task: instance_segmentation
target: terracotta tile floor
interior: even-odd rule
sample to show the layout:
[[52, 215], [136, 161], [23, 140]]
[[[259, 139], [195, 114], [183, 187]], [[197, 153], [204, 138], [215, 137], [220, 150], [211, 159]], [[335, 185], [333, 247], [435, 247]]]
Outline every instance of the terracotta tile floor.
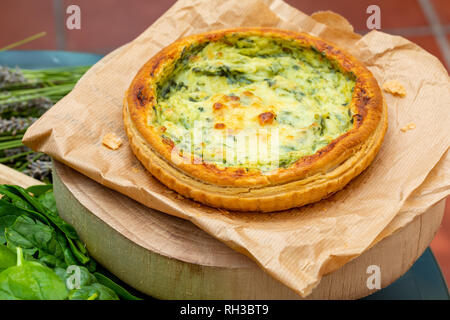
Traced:
[[433, 0], [431, 1], [438, 15], [440, 22], [445, 25], [450, 23], [450, 4], [448, 0]]
[[[19, 48], [22, 49], [52, 49], [106, 53], [126, 43], [141, 33], [176, 1], [170, 0], [151, 1], [145, 0], [98, 0], [94, 1], [84, 0], [42, 0], [38, 1], [18, 0], [1, 0], [0, 5], [0, 31], [0, 48], [4, 46], [42, 31], [47, 31], [47, 36]], [[346, 17], [358, 32], [362, 34], [367, 32], [366, 22], [367, 16], [366, 9], [369, 5], [376, 4], [381, 8], [381, 31], [404, 36], [416, 43], [440, 59], [449, 69], [450, 65], [450, 0], [339, 0], [285, 0], [291, 5], [308, 14], [320, 10], [332, 10]], [[450, 283], [450, 196], [447, 200], [446, 211], [442, 225], [431, 245], [449, 285]], [[65, 10], [69, 4], [78, 4], [81, 9], [81, 30], [66, 30], [65, 25]]]

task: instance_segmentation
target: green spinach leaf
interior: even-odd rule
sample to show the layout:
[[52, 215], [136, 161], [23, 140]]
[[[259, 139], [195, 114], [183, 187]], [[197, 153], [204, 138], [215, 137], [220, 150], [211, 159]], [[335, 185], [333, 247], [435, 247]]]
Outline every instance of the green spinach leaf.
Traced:
[[37, 220], [34, 220], [28, 216], [22, 215], [16, 219], [13, 225], [12, 225], [5, 230], [6, 239], [10, 248], [19, 247], [23, 248], [24, 252], [50, 267], [61, 267], [63, 268], [75, 262], [74, 258], [67, 246], [65, 237], [58, 233], [58, 231]]
[[15, 265], [17, 260], [15, 253], [13, 252], [8, 248], [4, 245], [0, 244], [0, 272], [10, 267]]
[[81, 288], [77, 290], [72, 290], [69, 294], [69, 299], [72, 300], [119, 300], [118, 296], [116, 295], [114, 291], [103, 285], [99, 283], [93, 283], [93, 284]]
[[143, 300], [135, 296], [130, 293], [124, 288], [116, 283], [115, 282], [104, 275], [98, 272], [95, 272], [94, 274], [99, 283], [104, 285], [111, 289], [121, 298], [127, 300]]
[[[58, 299], [62, 297], [60, 283], [55, 281], [55, 277], [63, 283], [65, 288], [64, 294], [70, 299], [103, 300], [116, 300], [120, 298], [134, 300], [139, 299], [102, 273], [96, 272], [97, 268], [96, 262], [90, 258], [86, 248], [79, 238], [74, 228], [59, 217], [56, 206], [51, 185], [40, 185], [24, 189], [18, 186], [0, 185], [0, 192], [3, 196], [0, 200], [0, 273], [0, 299]], [[68, 268], [75, 267], [79, 270], [77, 287], [71, 285], [72, 278]], [[38, 292], [38, 288], [41, 284], [50, 288], [55, 285], [56, 290], [53, 296], [46, 291]], [[10, 249], [20, 250], [20, 265], [15, 266], [16, 256]]]
[[11, 186], [7, 185], [0, 185], [0, 192], [3, 196], [2, 200], [3, 200], [7, 201], [11, 203], [15, 206], [22, 209], [29, 210], [33, 210], [34, 208], [16, 192], [15, 191]]
[[[23, 209], [29, 215], [33, 215], [41, 221], [48, 225], [56, 228], [63, 232], [67, 239], [68, 244], [73, 254], [80, 263], [87, 264], [91, 261], [83, 244], [79, 239], [77, 234], [74, 228], [58, 216], [55, 206], [55, 211], [53, 211], [43, 204], [36, 198], [31, 195], [28, 191], [18, 186], [8, 185], [0, 185], [0, 193], [7, 197], [7, 200], [15, 199], [12, 204], [19, 204], [19, 208]], [[47, 204], [55, 200], [47, 198], [40, 200]]]
[[40, 203], [57, 215], [58, 215], [57, 212], [56, 203], [53, 192], [53, 185], [49, 184], [46, 184], [42, 185], [38, 185], [32, 186], [26, 189], [27, 192], [32, 194]]
[[23, 214], [25, 214], [23, 210], [13, 205], [2, 198], [1, 200], [0, 198], [0, 244], [6, 244], [5, 231], [5, 229], [13, 224], [17, 218]]
[[69, 290], [69, 300], [119, 300], [118, 296], [112, 288], [99, 282], [97, 277], [86, 268], [81, 266], [69, 266], [68, 270], [63, 270], [59, 269], [57, 273], [64, 282]]
[[37, 262], [29, 261], [24, 260], [21, 248], [17, 248], [17, 265], [9, 268], [0, 273], [0, 300], [62, 300], [67, 298], [68, 293], [64, 283], [51, 269]]
[[49, 209], [45, 206], [39, 201], [31, 195], [24, 189], [18, 186], [4, 185], [0, 187], [0, 193], [2, 193], [1, 187], [6, 188], [13, 193], [20, 195], [23, 201], [27, 202], [29, 206], [35, 209], [32, 210], [40, 213], [46, 217], [50, 221], [63, 232], [65, 233], [68, 238], [73, 239], [78, 239], [78, 235], [72, 226], [68, 224], [57, 215], [56, 211], [54, 212]]
[[43, 194], [48, 192], [52, 192], [53, 188], [53, 185], [51, 184], [44, 184], [40, 185], [37, 185], [31, 186], [26, 189], [29, 193], [31, 193], [36, 197], [38, 197]]
[[56, 203], [53, 192], [47, 192], [37, 197], [37, 200], [44, 206], [49, 209], [56, 215], [57, 215], [57, 210]]

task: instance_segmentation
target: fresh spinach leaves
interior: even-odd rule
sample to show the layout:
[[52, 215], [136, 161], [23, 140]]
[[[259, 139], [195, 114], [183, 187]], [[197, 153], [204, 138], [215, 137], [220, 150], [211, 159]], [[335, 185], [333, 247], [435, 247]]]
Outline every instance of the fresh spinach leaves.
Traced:
[[0, 244], [0, 272], [16, 264], [16, 255], [8, 248], [4, 245]]
[[[61, 279], [66, 283], [67, 288], [70, 289], [68, 297], [71, 300], [119, 300], [118, 293], [109, 286], [103, 284], [98, 281], [97, 276], [89, 272], [87, 268], [79, 266], [71, 266], [66, 270], [60, 269], [56, 272]], [[122, 288], [110, 280], [108, 280], [119, 288]], [[132, 295], [127, 292], [132, 298]]]
[[53, 270], [37, 262], [24, 260], [21, 248], [17, 248], [17, 265], [12, 266], [0, 273], [0, 300], [62, 300], [66, 298], [68, 294], [65, 284], [56, 274]]
[[[33, 186], [27, 189], [11, 185], [0, 185], [0, 299], [75, 299], [98, 300], [139, 299], [103, 274], [98, 272], [96, 263], [89, 255], [84, 245], [79, 238], [74, 228], [59, 217], [51, 185], [45, 185]], [[78, 270], [78, 274], [69, 273], [70, 268]], [[77, 286], [70, 285], [74, 279]], [[18, 253], [16, 266], [16, 258], [15, 249]]]
[[104, 275], [98, 272], [95, 272], [94, 275], [99, 283], [111, 289], [121, 298], [125, 300], [141, 300], [135, 296], [131, 294], [125, 289]]
[[119, 299], [113, 290], [109, 289], [109, 288], [98, 283], [93, 283], [92, 285], [86, 286], [74, 291], [70, 292], [69, 297], [70, 300], [119, 300]]
[[67, 241], [63, 235], [59, 232], [39, 221], [34, 220], [27, 216], [24, 215], [17, 218], [13, 225], [5, 229], [5, 236], [9, 247], [19, 247], [23, 248], [24, 252], [36, 258], [50, 267], [66, 267], [69, 265], [77, 263], [72, 253], [68, 248]]

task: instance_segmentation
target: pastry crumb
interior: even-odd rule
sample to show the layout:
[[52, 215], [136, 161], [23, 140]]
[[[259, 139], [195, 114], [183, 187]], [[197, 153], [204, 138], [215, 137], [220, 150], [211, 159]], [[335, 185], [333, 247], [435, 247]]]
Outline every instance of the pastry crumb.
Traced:
[[122, 144], [122, 140], [116, 134], [112, 133], [108, 133], [104, 135], [102, 140], [102, 144], [109, 148], [113, 150], [117, 150]]
[[405, 126], [400, 129], [403, 133], [404, 132], [415, 129], [416, 127], [417, 126], [413, 123], [411, 123]]
[[133, 167], [132, 170], [135, 174], [136, 173], [140, 172], [140, 169], [139, 169], [135, 167]]
[[382, 88], [384, 91], [396, 96], [403, 97], [407, 96], [406, 95], [406, 90], [402, 84], [396, 80], [388, 80], [390, 81], [386, 81], [383, 85]]

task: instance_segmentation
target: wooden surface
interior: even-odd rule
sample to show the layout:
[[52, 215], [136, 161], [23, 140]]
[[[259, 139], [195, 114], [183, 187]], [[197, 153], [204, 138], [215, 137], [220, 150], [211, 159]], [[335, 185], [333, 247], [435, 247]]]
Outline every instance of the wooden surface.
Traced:
[[[54, 178], [55, 195], [61, 216], [75, 227], [93, 257], [122, 280], [139, 290], [156, 298], [169, 299], [300, 299], [298, 295], [263, 272], [255, 263], [245, 256], [230, 249], [189, 222], [148, 208], [112, 190], [102, 186], [94, 181], [59, 163], [55, 163]], [[369, 276], [366, 272], [368, 265], [378, 265], [381, 270], [381, 287], [387, 286], [407, 271], [428, 246], [437, 231], [443, 215], [444, 202], [441, 201], [393, 235], [383, 240], [365, 253], [338, 270], [324, 277], [319, 285], [308, 298], [313, 299], [353, 299], [362, 297], [375, 292], [368, 289], [366, 283]], [[136, 231], [140, 231], [144, 236], [138, 237]]]
[[8, 167], [2, 164], [0, 164], [0, 184], [13, 184], [21, 186], [26, 188], [32, 185], [40, 184], [44, 184], [43, 183], [24, 174]]

